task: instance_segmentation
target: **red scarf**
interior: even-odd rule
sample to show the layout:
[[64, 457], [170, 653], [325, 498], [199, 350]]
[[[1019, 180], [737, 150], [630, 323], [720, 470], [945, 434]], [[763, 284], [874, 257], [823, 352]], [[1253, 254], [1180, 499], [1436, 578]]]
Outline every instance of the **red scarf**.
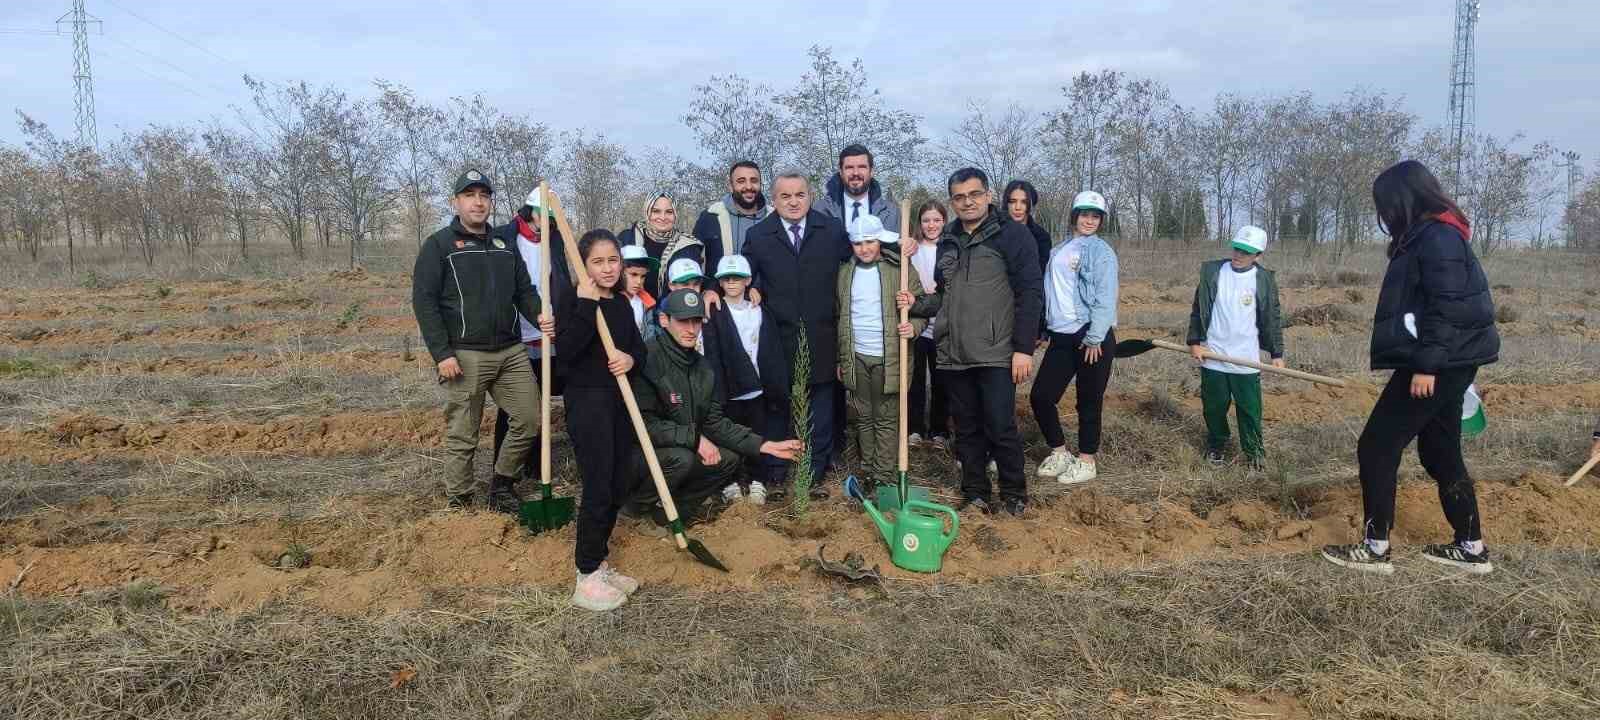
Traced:
[[1449, 211], [1433, 216], [1433, 219], [1457, 229], [1466, 241], [1471, 241], [1471, 231], [1469, 221], [1459, 214], [1453, 211]]
[[515, 221], [516, 227], [519, 235], [533, 243], [538, 244], [540, 240], [537, 230], [529, 224], [518, 215], [515, 215]]

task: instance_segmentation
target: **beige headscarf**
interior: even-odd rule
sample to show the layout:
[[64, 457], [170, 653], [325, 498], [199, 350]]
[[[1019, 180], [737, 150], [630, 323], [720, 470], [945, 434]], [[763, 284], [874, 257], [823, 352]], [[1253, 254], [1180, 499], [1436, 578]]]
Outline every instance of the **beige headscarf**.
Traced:
[[655, 194], [648, 199], [643, 208], [642, 219], [634, 225], [635, 233], [642, 246], [645, 239], [664, 245], [659, 265], [658, 276], [658, 287], [664, 289], [667, 284], [668, 267], [673, 256], [683, 248], [696, 245], [703, 246], [701, 242], [688, 233], [679, 230], [675, 220], [674, 226], [666, 232], [657, 232], [650, 226], [649, 219], [651, 209], [658, 200], [665, 198], [676, 208], [676, 203], [673, 197], [663, 190]]

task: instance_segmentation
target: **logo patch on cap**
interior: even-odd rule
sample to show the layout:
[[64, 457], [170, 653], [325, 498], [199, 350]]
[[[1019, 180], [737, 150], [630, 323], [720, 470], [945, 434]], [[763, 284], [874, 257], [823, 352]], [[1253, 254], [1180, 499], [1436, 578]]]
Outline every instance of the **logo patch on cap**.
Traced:
[[684, 303], [689, 307], [695, 307], [699, 304], [700, 300], [698, 296], [693, 294], [689, 294], [684, 297]]
[[468, 172], [466, 176], [468, 180], [473, 181], [482, 181], [482, 176], [477, 170], [473, 170]]

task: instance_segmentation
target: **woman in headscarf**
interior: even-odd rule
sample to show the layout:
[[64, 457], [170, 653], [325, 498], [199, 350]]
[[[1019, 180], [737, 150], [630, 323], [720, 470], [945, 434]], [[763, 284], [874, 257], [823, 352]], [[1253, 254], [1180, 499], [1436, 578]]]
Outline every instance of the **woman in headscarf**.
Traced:
[[690, 234], [677, 229], [677, 217], [674, 199], [666, 192], [658, 192], [649, 199], [644, 207], [642, 220], [622, 232], [618, 238], [622, 246], [641, 245], [650, 256], [658, 261], [658, 272], [646, 278], [645, 290], [653, 297], [663, 297], [663, 290], [666, 286], [665, 272], [674, 260], [682, 258], [693, 260], [704, 270], [705, 256], [704, 245]]

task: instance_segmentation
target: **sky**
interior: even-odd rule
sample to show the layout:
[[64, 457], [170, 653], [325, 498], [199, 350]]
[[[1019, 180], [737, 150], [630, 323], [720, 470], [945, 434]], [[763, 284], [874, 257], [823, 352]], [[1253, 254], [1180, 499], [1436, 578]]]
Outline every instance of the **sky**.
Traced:
[[[1455, 0], [1279, 2], [1116, 0], [1105, 2], [858, 1], [844, 4], [763, 2], [608, 2], [329, 0], [87, 0], [87, 11], [102, 22], [90, 41], [99, 132], [104, 139], [151, 124], [196, 124], [248, 103], [240, 75], [359, 88], [378, 78], [403, 83], [433, 102], [481, 91], [509, 112], [523, 113], [554, 128], [600, 133], [633, 149], [662, 144], [690, 158], [698, 153], [680, 119], [695, 85], [717, 74], [735, 73], [781, 90], [792, 86], [805, 70], [810, 45], [830, 45], [841, 62], [858, 57], [887, 104], [923, 116], [924, 134], [936, 138], [961, 121], [968, 100], [1042, 110], [1062, 107], [1061, 87], [1080, 71], [1110, 68], [1163, 81], [1183, 105], [1205, 109], [1219, 91], [1261, 96], [1310, 90], [1325, 102], [1356, 86], [1393, 93], [1428, 126], [1445, 122]], [[1587, 167], [1599, 166], [1600, 58], [1591, 47], [1600, 23], [1600, 3], [1593, 0], [1484, 0], [1477, 32], [1478, 129], [1503, 137], [1516, 133], [1581, 153]], [[54, 29], [69, 0], [11, 0], [0, 4], [0, 110], [21, 109], [71, 138], [74, 126], [72, 38], [31, 32]], [[20, 142], [13, 116], [0, 124], [0, 142]]]

